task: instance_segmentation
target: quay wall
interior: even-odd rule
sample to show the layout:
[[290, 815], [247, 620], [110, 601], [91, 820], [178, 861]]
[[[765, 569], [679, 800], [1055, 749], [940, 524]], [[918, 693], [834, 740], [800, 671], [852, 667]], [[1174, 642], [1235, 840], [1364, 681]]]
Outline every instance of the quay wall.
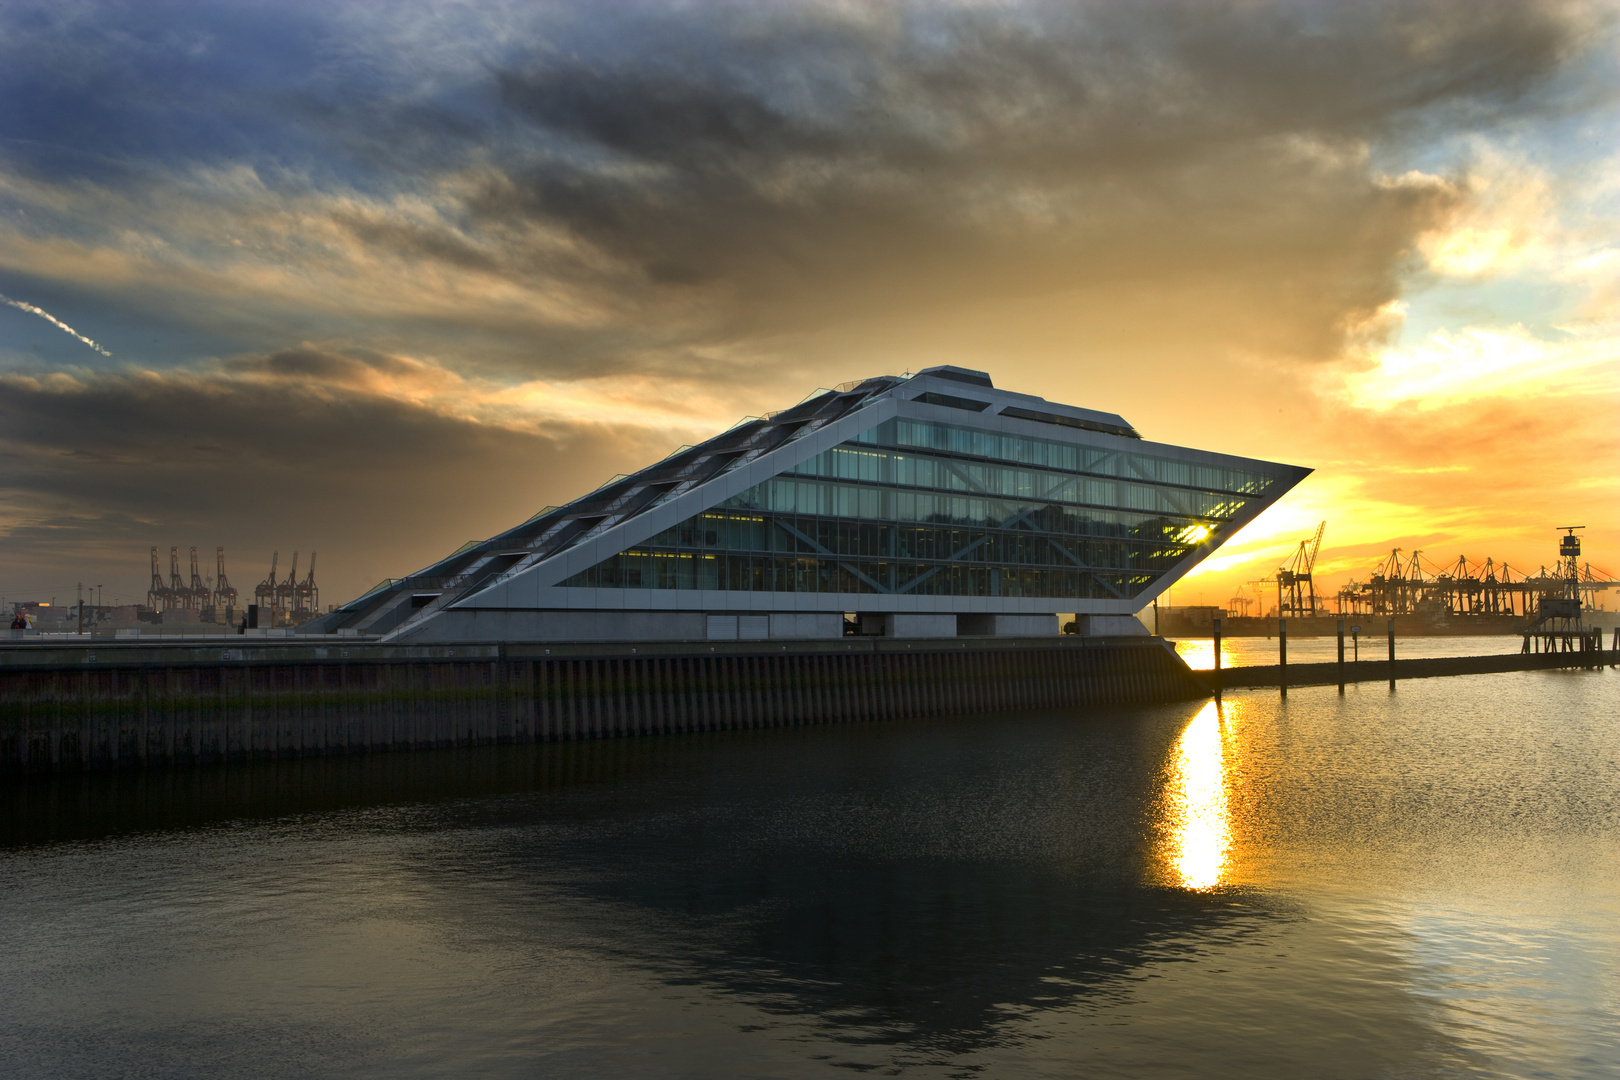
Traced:
[[954, 641], [879, 639], [806, 642], [407, 646], [325, 640], [239, 643], [23, 645], [0, 649], [0, 772], [136, 767], [859, 721], [1062, 707], [1159, 703], [1207, 696], [1206, 687], [1160, 638], [1053, 638]]

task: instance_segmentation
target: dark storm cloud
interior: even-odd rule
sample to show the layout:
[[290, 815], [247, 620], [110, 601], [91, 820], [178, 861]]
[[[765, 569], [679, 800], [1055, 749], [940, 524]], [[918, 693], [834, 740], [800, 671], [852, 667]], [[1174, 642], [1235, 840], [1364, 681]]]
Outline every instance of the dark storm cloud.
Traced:
[[369, 379], [397, 377], [400, 361], [380, 356], [347, 356], [306, 347], [236, 364], [234, 374], [111, 374], [77, 378], [0, 376], [0, 507], [14, 523], [0, 537], [11, 586], [43, 579], [68, 551], [109, 579], [138, 585], [148, 545], [223, 543], [242, 558], [267, 559], [271, 550], [326, 549], [325, 579], [332, 600], [345, 598], [382, 576], [395, 575], [463, 543], [517, 523], [547, 502], [572, 497], [668, 448], [649, 444], [642, 433], [584, 422], [523, 431], [470, 421], [357, 388]]
[[[154, 285], [138, 306], [141, 318], [202, 329], [221, 351], [272, 351], [288, 339], [340, 337], [436, 354], [464, 367], [572, 377], [606, 371], [668, 371], [719, 350], [788, 352], [780, 339], [874, 319], [929, 325], [938, 314], [1006, 298], [1085, 292], [1104, 300], [1085, 316], [1105, 335], [1151, 289], [1166, 314], [1163, 322], [1204, 322], [1214, 349], [1331, 355], [1347, 327], [1396, 296], [1415, 236], [1442, 222], [1466, 195], [1443, 181], [1389, 181], [1427, 140], [1545, 109], [1548, 82], [1590, 38], [1594, 17], [1561, 3], [1152, 3], [991, 6], [714, 4], [438, 11], [407, 6], [383, 18], [361, 7], [183, 5], [108, 9], [101, 20], [42, 7], [0, 51], [0, 85], [29, 105], [10, 119], [14, 155], [38, 165], [41, 146], [97, 154], [138, 169], [93, 199], [83, 186], [14, 193], [19, 236], [73, 241], [56, 279], [127, 298]], [[78, 159], [50, 159], [75, 181], [103, 175]], [[83, 249], [115, 252], [119, 271], [76, 257]], [[718, 379], [739, 377], [723, 360], [699, 359]]]
[[502, 101], [545, 135], [554, 152], [535, 165], [516, 165], [470, 207], [484, 220], [529, 215], [637, 267], [651, 290], [709, 286], [732, 298], [730, 333], [778, 329], [843, 311], [940, 304], [1088, 285], [1114, 289], [1132, 278], [1225, 275], [1302, 302], [1292, 345], [1318, 356], [1330, 351], [1343, 324], [1396, 296], [1395, 277], [1417, 231], [1436, 224], [1457, 200], [1444, 186], [1378, 184], [1366, 146], [1384, 147], [1502, 109], [1535, 88], [1575, 47], [1583, 24], [1557, 7], [1512, 3], [1295, 7], [1197, 3], [974, 10], [878, 9], [855, 16], [773, 9], [771, 15], [708, 8], [711, 18], [641, 12], [620, 25], [639, 47], [609, 57], [569, 56], [499, 73]]

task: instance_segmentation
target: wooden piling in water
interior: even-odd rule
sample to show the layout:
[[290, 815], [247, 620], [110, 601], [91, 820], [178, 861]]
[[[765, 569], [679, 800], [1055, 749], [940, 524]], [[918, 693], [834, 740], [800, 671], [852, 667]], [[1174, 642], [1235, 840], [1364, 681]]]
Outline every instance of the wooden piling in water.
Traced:
[[1338, 692], [1340, 696], [1344, 695], [1346, 686], [1345, 681], [1345, 656], [1344, 641], [1345, 625], [1343, 619], [1337, 621], [1337, 657], [1338, 679]]
[[1389, 619], [1387, 625], [1388, 659], [1389, 668], [1388, 685], [1391, 691], [1396, 689], [1395, 623], [1395, 619]]
[[1288, 685], [1287, 674], [1287, 620], [1279, 617], [1279, 664], [1280, 678], [1279, 682], [1280, 696], [1286, 698]]

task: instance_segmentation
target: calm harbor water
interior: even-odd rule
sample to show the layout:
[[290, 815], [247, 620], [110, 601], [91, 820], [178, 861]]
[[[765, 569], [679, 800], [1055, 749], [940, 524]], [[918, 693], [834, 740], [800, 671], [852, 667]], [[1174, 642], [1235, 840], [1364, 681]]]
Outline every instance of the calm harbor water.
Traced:
[[1411, 681], [1392, 694], [1380, 684], [1228, 695], [1224, 704], [654, 738], [5, 784], [0, 849], [0, 1074], [10, 1077], [519, 1077], [1100, 1076], [1159, 1077], [1616, 1077], [1620, 1062], [1620, 671], [1554, 671]]

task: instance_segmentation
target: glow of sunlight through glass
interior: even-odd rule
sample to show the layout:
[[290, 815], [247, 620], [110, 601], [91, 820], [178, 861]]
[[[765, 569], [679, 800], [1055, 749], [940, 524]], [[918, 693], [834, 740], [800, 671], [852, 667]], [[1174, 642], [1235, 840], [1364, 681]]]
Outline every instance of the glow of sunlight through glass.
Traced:
[[1232, 836], [1226, 786], [1226, 765], [1221, 713], [1215, 702], [1208, 702], [1182, 733], [1175, 746], [1168, 793], [1169, 863], [1183, 887], [1196, 890], [1209, 889], [1219, 884], [1227, 865]]

